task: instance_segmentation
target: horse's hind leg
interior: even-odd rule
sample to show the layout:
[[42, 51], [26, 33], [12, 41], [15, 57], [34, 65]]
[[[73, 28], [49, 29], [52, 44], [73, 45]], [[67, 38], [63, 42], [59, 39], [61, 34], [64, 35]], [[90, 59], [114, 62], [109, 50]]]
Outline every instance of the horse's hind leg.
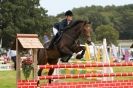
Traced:
[[42, 76], [41, 75], [43, 69], [39, 69], [38, 74], [38, 76]]
[[[41, 75], [43, 69], [39, 69], [38, 72], [38, 76], [42, 76]], [[37, 83], [38, 85], [39, 83], [39, 79]]]
[[[53, 74], [54, 70], [54, 68], [50, 68], [48, 74], [48, 76], [51, 76]], [[49, 83], [51, 83], [52, 79], [49, 79]]]
[[[58, 61], [58, 58], [54, 58], [56, 59], [49, 59], [48, 62], [50, 65], [56, 65]], [[53, 74], [54, 70], [54, 68], [50, 68], [48, 74], [48, 76], [51, 76]], [[49, 83], [53, 82], [52, 81], [52, 79], [49, 79]]]

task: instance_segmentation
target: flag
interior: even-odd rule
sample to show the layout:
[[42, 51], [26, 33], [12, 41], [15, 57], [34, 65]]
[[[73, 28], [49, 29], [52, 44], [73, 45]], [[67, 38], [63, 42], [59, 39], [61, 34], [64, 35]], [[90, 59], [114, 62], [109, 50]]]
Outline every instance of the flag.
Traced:
[[86, 50], [85, 53], [85, 60], [87, 60], [87, 62], [90, 58], [90, 50], [88, 44], [85, 43]]

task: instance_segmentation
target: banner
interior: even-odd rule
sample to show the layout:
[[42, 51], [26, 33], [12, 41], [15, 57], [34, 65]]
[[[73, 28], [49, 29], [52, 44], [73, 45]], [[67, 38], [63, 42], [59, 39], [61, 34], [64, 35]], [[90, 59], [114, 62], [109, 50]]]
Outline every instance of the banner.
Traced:
[[13, 70], [13, 64], [0, 64], [0, 71], [11, 70]]

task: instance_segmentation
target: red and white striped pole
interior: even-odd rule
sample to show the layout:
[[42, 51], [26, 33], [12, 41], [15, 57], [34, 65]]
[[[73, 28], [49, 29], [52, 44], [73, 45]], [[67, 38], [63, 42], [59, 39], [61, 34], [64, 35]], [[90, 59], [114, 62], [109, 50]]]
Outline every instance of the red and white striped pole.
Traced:
[[86, 74], [72, 75], [60, 75], [46, 76], [40, 76], [39, 75], [38, 80], [47, 79], [59, 79], [72, 78], [80, 78], [93, 77], [112, 77], [116, 76], [114, 77], [119, 76], [133, 76], [133, 72], [129, 72], [131, 73], [113, 73], [107, 74], [109, 73], [100, 74], [96, 73]]
[[125, 66], [133, 66], [133, 62], [130, 62], [126, 63], [109, 63], [111, 64], [107, 63], [103, 63], [105, 64], [100, 63], [88, 64], [64, 64], [50, 65], [40, 65], [37, 67], [41, 69], [54, 68], [80, 68], [93, 67], [112, 67]]

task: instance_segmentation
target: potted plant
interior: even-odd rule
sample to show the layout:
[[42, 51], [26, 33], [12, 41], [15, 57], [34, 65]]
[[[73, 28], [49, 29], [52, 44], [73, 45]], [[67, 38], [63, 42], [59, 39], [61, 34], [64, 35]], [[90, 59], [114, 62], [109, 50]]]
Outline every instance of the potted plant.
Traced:
[[26, 80], [28, 79], [30, 75], [32, 70], [33, 70], [33, 63], [31, 58], [29, 57], [28, 57], [22, 61], [22, 71]]

